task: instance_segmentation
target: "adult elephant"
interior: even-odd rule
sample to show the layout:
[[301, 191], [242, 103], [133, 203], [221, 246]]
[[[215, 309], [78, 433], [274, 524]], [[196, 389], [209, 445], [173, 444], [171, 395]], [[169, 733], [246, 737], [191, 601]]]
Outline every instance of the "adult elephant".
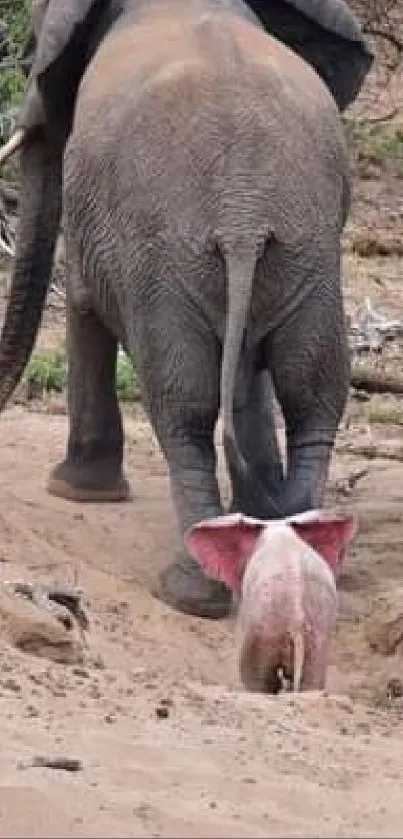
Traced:
[[[348, 358], [340, 284], [340, 234], [350, 205], [346, 158], [338, 108], [323, 83], [304, 61], [265, 33], [241, 0], [50, 0], [35, 7], [34, 26], [37, 46], [21, 121], [26, 130], [21, 159], [23, 183], [17, 251], [8, 307], [0, 342], [0, 407], [4, 406], [22, 374], [36, 339], [49, 280], [63, 197], [65, 210], [68, 267], [69, 438], [66, 458], [51, 474], [48, 491], [75, 500], [123, 500], [130, 492], [122, 470], [124, 435], [114, 382], [118, 340], [139, 364], [146, 407], [169, 466], [173, 498], [182, 534], [196, 521], [222, 513], [216, 476], [213, 432], [219, 409], [223, 410], [225, 450], [232, 480], [234, 506], [259, 518], [286, 515], [320, 505], [334, 438], [344, 407], [348, 384]], [[182, 556], [161, 574], [160, 597], [184, 611], [216, 618], [227, 613], [231, 601], [226, 588], [205, 578], [191, 558]], [[287, 425], [288, 472], [282, 479], [262, 371], [271, 372]]]

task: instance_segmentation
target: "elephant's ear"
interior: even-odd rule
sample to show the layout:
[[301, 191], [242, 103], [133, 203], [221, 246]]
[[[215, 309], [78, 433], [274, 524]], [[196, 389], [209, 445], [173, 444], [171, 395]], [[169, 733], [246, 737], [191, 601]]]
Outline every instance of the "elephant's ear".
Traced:
[[297, 53], [316, 70], [331, 92], [341, 112], [355, 100], [373, 63], [373, 53], [357, 18], [345, 0], [269, 0], [247, 0], [265, 29]]
[[285, 0], [292, 6], [325, 29], [346, 40], [359, 42], [367, 46], [363, 33], [357, 18], [344, 0]]
[[240, 594], [243, 576], [246, 565], [254, 551], [258, 540], [267, 522], [247, 517], [238, 513], [225, 515], [215, 518], [202, 521], [189, 529], [185, 535], [185, 544], [189, 552], [199, 563], [207, 575], [225, 584], [233, 591]]
[[98, 4], [98, 0], [49, 0], [46, 9], [43, 14], [43, 4], [39, 4], [41, 8], [39, 22], [35, 27], [41, 30], [36, 33], [37, 39], [37, 47], [32, 69], [32, 76], [37, 77], [44, 73], [60, 56], [73, 37], [77, 29], [85, 20], [93, 5]]

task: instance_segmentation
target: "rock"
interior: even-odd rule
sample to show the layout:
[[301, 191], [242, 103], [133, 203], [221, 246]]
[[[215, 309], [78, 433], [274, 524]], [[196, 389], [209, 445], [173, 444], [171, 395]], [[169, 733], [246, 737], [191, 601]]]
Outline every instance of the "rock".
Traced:
[[394, 654], [403, 641], [403, 590], [399, 590], [394, 593], [392, 600], [392, 595], [382, 599], [375, 606], [371, 618], [371, 622], [367, 630], [367, 639], [370, 647], [375, 651], [382, 655], [387, 656]]
[[49, 611], [43, 610], [35, 604], [9, 590], [5, 586], [0, 588], [0, 637], [4, 640], [18, 649], [30, 654], [47, 658], [55, 662], [69, 664], [82, 664], [84, 648], [81, 638], [75, 628], [68, 629], [53, 616]]

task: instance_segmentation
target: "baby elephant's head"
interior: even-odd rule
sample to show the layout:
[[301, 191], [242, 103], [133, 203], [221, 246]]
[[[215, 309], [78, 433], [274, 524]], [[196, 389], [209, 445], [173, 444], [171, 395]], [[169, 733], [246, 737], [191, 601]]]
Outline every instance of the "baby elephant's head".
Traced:
[[240, 673], [242, 682], [248, 689], [276, 693], [280, 687], [279, 672], [292, 681], [295, 689], [322, 689], [325, 682], [328, 644], [337, 613], [336, 581], [348, 546], [356, 534], [357, 522], [355, 516], [325, 511], [312, 511], [292, 518], [276, 521], [259, 521], [239, 514], [224, 516], [199, 523], [189, 530], [186, 536], [187, 548], [210, 576], [225, 583], [240, 598], [239, 623], [241, 634]]

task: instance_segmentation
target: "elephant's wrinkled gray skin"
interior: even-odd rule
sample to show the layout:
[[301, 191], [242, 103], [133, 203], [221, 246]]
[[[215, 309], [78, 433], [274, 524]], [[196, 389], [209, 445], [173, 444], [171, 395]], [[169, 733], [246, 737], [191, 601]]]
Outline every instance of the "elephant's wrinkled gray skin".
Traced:
[[[168, 463], [174, 504], [182, 534], [195, 522], [221, 514], [222, 508], [215, 472], [214, 429], [220, 407], [223, 413], [225, 450], [233, 484], [235, 507], [258, 518], [285, 516], [320, 505], [334, 438], [346, 399], [349, 367], [340, 284], [340, 234], [350, 205], [345, 147], [337, 106], [319, 78], [304, 62], [251, 22], [241, 3], [179, 0], [130, 0], [106, 4], [96, 0], [50, 0], [39, 36], [33, 72], [44, 122], [33, 130], [22, 154], [24, 184], [18, 248], [9, 304], [0, 344], [0, 408], [4, 404], [21, 375], [35, 341], [48, 281], [60, 214], [62, 166], [68, 268], [69, 438], [66, 460], [53, 471], [48, 488], [53, 493], [78, 500], [121, 500], [129, 495], [123, 472], [123, 428], [114, 387], [118, 340], [136, 360], [143, 384], [144, 402]], [[215, 618], [227, 613], [231, 599], [227, 590], [205, 577], [186, 556], [162, 574], [160, 596], [182, 610]], [[288, 461], [287, 476], [283, 480], [268, 399], [264, 397], [269, 370], [286, 420]]]

